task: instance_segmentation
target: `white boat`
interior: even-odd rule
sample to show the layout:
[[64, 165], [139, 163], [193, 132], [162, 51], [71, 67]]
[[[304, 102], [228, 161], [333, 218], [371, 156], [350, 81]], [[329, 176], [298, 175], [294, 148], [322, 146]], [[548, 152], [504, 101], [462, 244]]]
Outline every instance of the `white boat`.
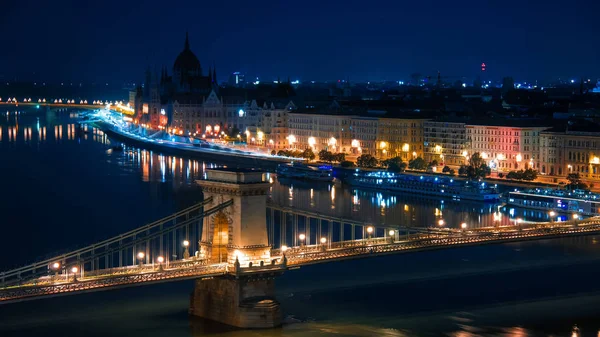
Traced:
[[501, 195], [498, 191], [496, 185], [489, 185], [484, 182], [460, 181], [455, 181], [453, 178], [433, 176], [420, 176], [379, 171], [375, 172], [362, 172], [358, 170], [349, 178], [349, 183], [354, 186], [363, 187], [382, 190], [403, 192], [437, 196], [446, 198], [492, 202], [500, 200]]
[[296, 163], [284, 164], [279, 164], [276, 170], [278, 176], [290, 178], [312, 180], [331, 182], [334, 178], [332, 174], [332, 168], [329, 166], [322, 166], [316, 167], [307, 165], [300, 163], [294, 162]]

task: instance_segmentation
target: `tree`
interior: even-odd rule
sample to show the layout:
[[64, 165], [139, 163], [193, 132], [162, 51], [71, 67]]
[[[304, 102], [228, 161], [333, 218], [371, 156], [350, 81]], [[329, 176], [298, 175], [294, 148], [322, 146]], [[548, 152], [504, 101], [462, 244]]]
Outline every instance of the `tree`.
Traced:
[[342, 161], [340, 164], [341, 167], [347, 168], [351, 168], [355, 166], [355, 164], [351, 161]]
[[323, 161], [332, 162], [334, 159], [334, 155], [330, 152], [326, 150], [322, 150], [318, 152], [319, 160]]
[[425, 170], [427, 166], [425, 161], [423, 158], [419, 157], [416, 158], [411, 160], [410, 160], [408, 164], [408, 168], [416, 170]]
[[313, 149], [308, 148], [304, 150], [302, 154], [302, 157], [308, 160], [314, 160], [316, 156], [312, 150]]
[[482, 166], [480, 165], [485, 165], [485, 161], [484, 160], [481, 156], [479, 152], [475, 152], [469, 159], [469, 166], [471, 166], [475, 168]]
[[429, 166], [437, 166], [439, 165], [438, 161], [434, 159], [435, 160], [432, 160], [429, 164]]
[[401, 157], [397, 156], [383, 161], [382, 164], [387, 167], [388, 171], [397, 172], [401, 172], [405, 170], [407, 165], [407, 164], [402, 161]]
[[449, 173], [451, 170], [449, 166], [444, 166], [442, 170], [443, 173]]
[[371, 168], [375, 168], [378, 164], [378, 160], [374, 157], [368, 154], [364, 154], [360, 156], [357, 159], [356, 163], [358, 167]]
[[523, 171], [522, 178], [523, 180], [530, 181], [537, 179], [538, 173], [537, 171], [531, 168], [527, 168], [527, 169]]
[[569, 183], [566, 187], [569, 189], [581, 189], [586, 190], [589, 188], [588, 185], [583, 182], [579, 173], [571, 173], [567, 175], [567, 179]]
[[271, 152], [271, 156], [272, 154], [273, 156], [277, 154], [278, 153], [274, 150], [272, 150]]
[[467, 175], [467, 166], [465, 165], [461, 165], [458, 171], [458, 174], [461, 176]]
[[455, 176], [456, 173], [454, 169], [450, 169], [448, 173], [450, 174], [448, 175]]
[[340, 163], [344, 161], [345, 161], [345, 156], [347, 156], [343, 153], [338, 153], [333, 155], [333, 161], [340, 162]]
[[290, 152], [286, 150], [279, 150], [277, 153], [278, 156], [283, 156], [288, 157], [290, 156]]
[[[466, 166], [466, 176], [470, 179], [475, 179], [484, 178], [491, 174], [491, 169], [485, 163], [485, 161], [477, 151], [470, 157], [468, 166]], [[459, 172], [460, 175], [460, 169]]]
[[576, 185], [582, 183], [581, 178], [579, 173], [569, 173], [566, 178], [569, 182], [570, 185]]

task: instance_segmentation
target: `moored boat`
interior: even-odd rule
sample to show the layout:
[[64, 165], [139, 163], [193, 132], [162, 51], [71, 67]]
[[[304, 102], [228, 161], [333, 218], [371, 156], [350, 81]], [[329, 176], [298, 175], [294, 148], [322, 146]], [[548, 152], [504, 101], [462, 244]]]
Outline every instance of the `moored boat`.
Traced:
[[304, 164], [302, 163], [295, 162], [287, 164], [281, 164], [277, 166], [276, 172], [279, 176], [289, 178], [312, 180], [331, 182], [334, 178], [332, 174], [332, 170], [330, 166], [319, 166], [317, 167]]

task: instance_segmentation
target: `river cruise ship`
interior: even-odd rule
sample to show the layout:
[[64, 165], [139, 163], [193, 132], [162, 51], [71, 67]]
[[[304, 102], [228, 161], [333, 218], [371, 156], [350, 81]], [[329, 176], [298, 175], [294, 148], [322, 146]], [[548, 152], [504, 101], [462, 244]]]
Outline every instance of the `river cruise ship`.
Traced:
[[364, 172], [357, 169], [354, 174], [348, 178], [348, 182], [353, 186], [382, 190], [402, 192], [437, 196], [446, 198], [492, 202], [500, 200], [501, 195], [498, 191], [496, 185], [490, 185], [484, 182], [470, 181], [459, 181], [449, 177], [429, 176], [422, 176], [394, 173], [382, 171], [372, 172]]
[[598, 194], [583, 190], [542, 189], [538, 188], [519, 191], [519, 189], [508, 193], [507, 200], [507, 204], [527, 208], [549, 211], [554, 211], [558, 213], [576, 213], [584, 215], [595, 216], [600, 215], [600, 194]]

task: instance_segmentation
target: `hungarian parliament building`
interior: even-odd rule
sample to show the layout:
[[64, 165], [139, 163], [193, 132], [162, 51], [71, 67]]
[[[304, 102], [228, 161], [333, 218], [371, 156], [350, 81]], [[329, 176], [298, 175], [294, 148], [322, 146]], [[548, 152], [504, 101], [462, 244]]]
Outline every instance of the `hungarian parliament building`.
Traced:
[[216, 67], [209, 67], [208, 71], [204, 72], [200, 62], [190, 47], [189, 38], [186, 33], [184, 48], [176, 58], [170, 75], [166, 68], [153, 72], [147, 69], [143, 88], [139, 87], [130, 93], [130, 102], [135, 108], [135, 120], [140, 124], [146, 125], [154, 129], [161, 129], [178, 135], [215, 136], [223, 132], [230, 133], [233, 129], [242, 134], [260, 134], [260, 140], [254, 140], [275, 149], [287, 148], [287, 130], [283, 128], [287, 123], [287, 112], [296, 108], [293, 102], [286, 99], [263, 100], [259, 102], [255, 99], [248, 99], [244, 90], [235, 88], [220, 88], [217, 82]]

